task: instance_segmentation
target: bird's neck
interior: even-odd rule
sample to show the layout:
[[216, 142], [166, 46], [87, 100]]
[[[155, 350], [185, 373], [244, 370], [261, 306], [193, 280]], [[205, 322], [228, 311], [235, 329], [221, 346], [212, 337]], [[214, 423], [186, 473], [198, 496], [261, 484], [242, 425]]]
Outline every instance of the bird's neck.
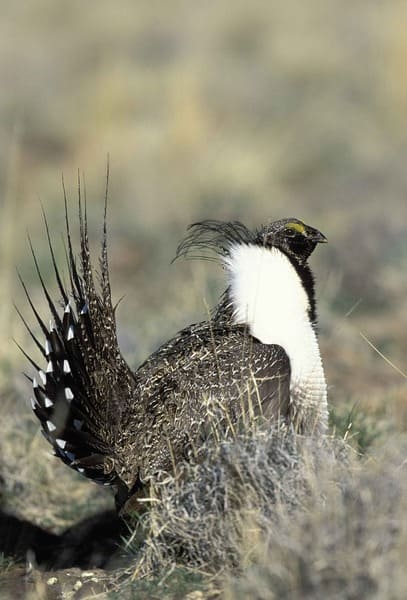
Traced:
[[233, 323], [248, 325], [251, 334], [264, 344], [277, 344], [283, 347], [290, 360], [291, 370], [291, 400], [299, 423], [308, 406], [317, 411], [316, 420], [326, 420], [326, 385], [315, 328], [310, 318], [310, 313], [313, 306], [313, 287], [308, 289], [298, 271], [286, 255], [276, 248], [267, 248], [251, 245], [237, 245], [231, 249], [230, 255], [225, 261], [229, 277], [229, 290], [230, 300], [233, 310]]

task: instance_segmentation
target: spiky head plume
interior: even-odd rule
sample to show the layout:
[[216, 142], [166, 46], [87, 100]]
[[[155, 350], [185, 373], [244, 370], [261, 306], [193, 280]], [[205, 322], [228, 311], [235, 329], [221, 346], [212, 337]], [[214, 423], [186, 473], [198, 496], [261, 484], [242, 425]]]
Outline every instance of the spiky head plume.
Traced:
[[316, 229], [295, 218], [286, 218], [263, 226], [252, 231], [239, 221], [227, 222], [215, 220], [207, 220], [194, 223], [189, 227], [189, 233], [178, 246], [175, 259], [182, 257], [197, 258], [209, 260], [216, 260], [216, 256], [225, 257], [229, 256], [231, 248], [236, 245], [247, 244], [278, 248], [291, 258], [302, 264], [306, 262], [318, 243], [327, 241], [324, 235]]

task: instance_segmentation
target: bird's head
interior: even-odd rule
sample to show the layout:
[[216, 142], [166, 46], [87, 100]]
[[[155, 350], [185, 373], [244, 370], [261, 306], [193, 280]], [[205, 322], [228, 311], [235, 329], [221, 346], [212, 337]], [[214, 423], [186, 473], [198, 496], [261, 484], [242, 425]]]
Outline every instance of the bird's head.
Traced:
[[269, 224], [261, 228], [257, 233], [255, 243], [267, 247], [276, 247], [286, 254], [302, 263], [306, 262], [318, 243], [326, 243], [327, 239], [320, 231], [310, 226], [295, 218], [286, 218]]
[[238, 245], [256, 245], [268, 248], [276, 248], [282, 251], [291, 259], [302, 265], [306, 262], [318, 243], [323, 243], [327, 241], [324, 235], [316, 229], [295, 218], [288, 218], [275, 221], [256, 230], [250, 230], [240, 222], [226, 222], [211, 220], [202, 221], [191, 225], [189, 234], [183, 240], [178, 247], [176, 257], [185, 256], [192, 258], [201, 258], [210, 259], [214, 254], [223, 257], [229, 257], [232, 248]]
[[[314, 281], [312, 273], [307, 261], [318, 243], [323, 243], [327, 241], [324, 235], [316, 229], [295, 218], [288, 218], [276, 221], [252, 231], [240, 222], [225, 222], [214, 220], [208, 220], [195, 223], [190, 226], [188, 234], [177, 248], [176, 258], [184, 256], [209, 260], [220, 260], [224, 267], [229, 269], [240, 249], [255, 247], [267, 248], [271, 250], [276, 249], [285, 254], [296, 270], [309, 299], [309, 316], [312, 323], [316, 325], [316, 313], [314, 293]], [[216, 309], [217, 316], [226, 314], [230, 305], [229, 288], [223, 300]]]

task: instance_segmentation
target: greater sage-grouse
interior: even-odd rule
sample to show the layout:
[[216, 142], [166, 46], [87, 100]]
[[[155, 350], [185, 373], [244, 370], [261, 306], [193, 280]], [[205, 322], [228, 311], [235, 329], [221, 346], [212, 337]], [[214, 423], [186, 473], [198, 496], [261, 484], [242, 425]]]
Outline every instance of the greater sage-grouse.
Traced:
[[228, 287], [209, 320], [188, 326], [157, 350], [135, 372], [128, 366], [119, 349], [116, 332], [115, 311], [111, 298], [106, 239], [106, 215], [105, 211], [99, 278], [95, 281], [89, 250], [86, 214], [79, 203], [80, 248], [78, 264], [73, 248], [65, 199], [66, 238], [70, 285], [65, 285], [57, 265], [46, 219], [45, 223], [51, 258], [60, 295], [61, 309], [52, 299], [43, 281], [34, 252], [33, 257], [52, 318], [47, 329], [22, 281], [27, 298], [45, 338], [44, 344], [27, 328], [46, 361], [43, 369], [26, 354], [39, 375], [31, 379], [33, 388], [32, 408], [41, 423], [42, 432], [60, 459], [72, 468], [98, 483], [115, 486], [118, 509], [133, 495], [139, 496], [147, 483], [199, 449], [211, 428], [209, 415], [220, 414], [225, 426], [233, 429], [244, 411], [287, 422], [304, 434], [323, 433], [327, 425], [327, 398], [325, 378], [317, 340], [314, 279], [307, 262], [316, 245], [327, 240], [319, 231], [294, 218], [279, 220], [252, 231], [239, 222], [202, 221], [191, 225], [187, 236], [177, 249], [177, 257], [191, 253], [202, 258], [209, 250], [227, 270]]

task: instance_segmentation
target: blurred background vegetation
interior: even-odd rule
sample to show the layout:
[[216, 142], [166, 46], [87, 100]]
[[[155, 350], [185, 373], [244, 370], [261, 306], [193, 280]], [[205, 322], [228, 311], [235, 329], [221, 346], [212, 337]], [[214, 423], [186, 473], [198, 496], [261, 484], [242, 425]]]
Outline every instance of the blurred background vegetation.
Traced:
[[28, 407], [29, 387], [21, 373], [29, 367], [10, 339], [14, 337], [29, 351], [33, 345], [12, 308], [13, 300], [30, 316], [15, 274], [15, 265], [21, 270], [44, 317], [48, 314], [33, 269], [25, 234], [29, 229], [47, 280], [53, 286], [40, 205], [47, 211], [60, 262], [64, 260], [61, 173], [65, 179], [73, 217], [76, 210], [77, 168], [85, 177], [92, 239], [97, 250], [100, 237], [107, 155], [110, 154], [109, 231], [113, 298], [125, 297], [118, 310], [118, 325], [124, 354], [134, 366], [179, 328], [204, 317], [223, 287], [222, 271], [210, 263], [169, 263], [188, 223], [201, 218], [239, 219], [251, 226], [286, 216], [295, 216], [324, 231], [330, 243], [313, 256], [318, 291], [322, 351], [328, 378], [334, 426], [344, 431], [352, 423], [349, 433], [362, 446], [407, 430], [406, 379], [371, 348], [360, 332], [400, 369], [406, 372], [407, 172], [405, 161], [407, 142], [407, 6], [402, 0], [341, 3], [331, 1], [222, 0], [202, 2], [123, 0], [119, 2], [31, 0], [18, 3], [2, 1], [0, 24], [0, 216], [0, 335], [1, 449], [5, 507], [45, 526], [62, 529], [77, 519], [79, 505], [90, 511], [111, 500], [52, 459]]

